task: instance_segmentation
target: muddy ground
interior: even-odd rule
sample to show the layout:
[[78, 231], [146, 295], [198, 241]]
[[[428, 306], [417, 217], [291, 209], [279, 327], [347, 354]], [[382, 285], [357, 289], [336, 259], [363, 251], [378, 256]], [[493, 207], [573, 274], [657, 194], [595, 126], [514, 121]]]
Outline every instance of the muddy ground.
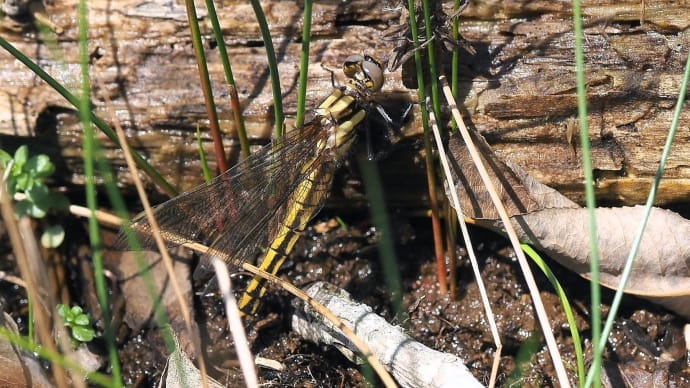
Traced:
[[[460, 260], [455, 268], [457, 293], [455, 298], [440, 294], [435, 275], [430, 221], [426, 218], [395, 217], [398, 262], [402, 279], [407, 318], [399, 324], [414, 338], [432, 348], [460, 356], [480, 382], [487, 383], [495, 348], [465, 250], [458, 245]], [[376, 244], [378, 236], [365, 211], [345, 216], [329, 210], [322, 212], [300, 241], [280, 273], [283, 278], [301, 286], [323, 279], [350, 291], [355, 299], [368, 304], [391, 321], [394, 315], [381, 273]], [[472, 227], [471, 232], [504, 347], [499, 372], [499, 386], [558, 387], [550, 357], [545, 347], [526, 286], [514, 256], [505, 239], [491, 232]], [[604, 356], [618, 387], [623, 381], [637, 385], [654, 380], [665, 386], [688, 386], [690, 377], [682, 334], [683, 320], [643, 300], [627, 297]], [[333, 386], [350, 387], [365, 386], [367, 377], [354, 365], [333, 349], [303, 341], [290, 331], [291, 297], [272, 286], [258, 314], [246, 321], [253, 352], [259, 356], [277, 361], [285, 367], [282, 371], [259, 368], [261, 383], [270, 386]], [[242, 386], [243, 382], [225, 320], [221, 300], [217, 295], [197, 293], [194, 307], [211, 373], [215, 378], [229, 386]], [[125, 384], [129, 386], [153, 386], [160, 376], [165, 362], [165, 348], [159, 329], [149, 328], [134, 332], [122, 324], [117, 330]], [[577, 384], [574, 353], [569, 329], [554, 290], [537, 267], [532, 266], [572, 384]], [[550, 261], [551, 266], [570, 298], [589, 361], [589, 283]], [[60, 251], [72, 295], [81, 287], [78, 260], [88, 260], [82, 221], [72, 220], [67, 223], [68, 237]], [[22, 289], [4, 282], [0, 284], [0, 297], [4, 307], [26, 332], [26, 299]], [[15, 272], [14, 258], [4, 233], [1, 270]], [[233, 279], [240, 290], [251, 277], [238, 274]], [[82, 295], [71, 303], [87, 306], [93, 295]], [[606, 312], [613, 293], [604, 291], [602, 311]], [[334, 221], [333, 216], [340, 216], [347, 228]]]

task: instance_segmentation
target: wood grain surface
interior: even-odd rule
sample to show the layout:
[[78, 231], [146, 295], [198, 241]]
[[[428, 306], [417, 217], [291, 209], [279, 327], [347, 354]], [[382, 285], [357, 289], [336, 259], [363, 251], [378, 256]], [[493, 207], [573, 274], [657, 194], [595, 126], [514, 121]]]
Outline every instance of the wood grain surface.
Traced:
[[[477, 52], [472, 56], [465, 54], [461, 61], [460, 103], [464, 103], [466, 123], [483, 133], [498, 155], [516, 164], [577, 202], [582, 202], [582, 175], [577, 129], [572, 22], [569, 1], [522, 1], [472, 1], [461, 18], [461, 33]], [[584, 1], [590, 137], [593, 145], [597, 194], [601, 200], [617, 204], [635, 204], [644, 200], [670, 125], [690, 41], [690, 4], [676, 1]], [[108, 122], [120, 120], [131, 142], [173, 183], [184, 190], [202, 182], [195, 141], [196, 127], [208, 128], [183, 2], [129, 0], [115, 1], [89, 0], [89, 43], [94, 111]], [[5, 51], [0, 49], [0, 141], [5, 149], [27, 142], [33, 152], [49, 153], [59, 166], [63, 182], [82, 185], [81, 134], [74, 108]], [[314, 107], [331, 89], [330, 73], [320, 65], [337, 67], [348, 54], [366, 52], [388, 57], [398, 42], [383, 37], [387, 29], [399, 25], [402, 11], [387, 9], [380, 1], [319, 1], [314, 7], [307, 107]], [[252, 9], [246, 1], [225, 1], [217, 6], [248, 129], [256, 144], [270, 137], [273, 125], [273, 103], [264, 49]], [[61, 33], [45, 35], [5, 17], [0, 34], [74, 91], [78, 86], [76, 0], [64, 0], [47, 6], [42, 12]], [[262, 1], [279, 61], [282, 94], [287, 115], [294, 115], [298, 72], [302, 10], [298, 1]], [[659, 193], [658, 204], [668, 204], [687, 201], [690, 184], [690, 155], [687, 132], [690, 114], [686, 108], [680, 117], [680, 127]], [[424, 180], [416, 171], [409, 177], [416, 158], [407, 147], [398, 152], [382, 168], [395, 188], [389, 190], [393, 202], [424, 197]], [[198, 3], [197, 8], [222, 129], [230, 140], [235, 136], [222, 70], [204, 7]], [[390, 75], [381, 97], [389, 101], [415, 101], [417, 92], [406, 88], [399, 70]], [[104, 140], [107, 157], [112, 161], [123, 189], [131, 184], [119, 150]], [[411, 138], [422, 131], [417, 118], [404, 129]], [[205, 134], [204, 146], [214, 169], [211, 141]], [[237, 142], [227, 141], [227, 151], [237, 154]]]

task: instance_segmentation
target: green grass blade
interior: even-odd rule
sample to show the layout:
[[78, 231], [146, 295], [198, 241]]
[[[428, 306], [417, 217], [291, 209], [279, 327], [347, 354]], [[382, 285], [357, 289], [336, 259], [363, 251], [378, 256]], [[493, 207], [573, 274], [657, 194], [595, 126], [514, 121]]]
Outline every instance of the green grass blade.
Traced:
[[380, 234], [378, 247], [381, 258], [382, 269], [385, 281], [392, 296], [392, 305], [397, 317], [400, 321], [404, 320], [404, 310], [402, 304], [402, 283], [396, 257], [391, 225], [386, 209], [383, 190], [377, 164], [360, 155], [358, 157], [358, 163], [370, 205], [372, 222]]
[[213, 95], [207, 63], [203, 47], [195, 6], [193, 0], [185, 0], [186, 8], [190, 29], [200, 80], [200, 85], [204, 96], [206, 111], [209, 122], [210, 132], [213, 140], [217, 163], [220, 171], [226, 171], [230, 167], [226, 158], [221, 136], [216, 106]]
[[223, 37], [223, 31], [220, 25], [213, 0], [206, 0], [206, 7], [216, 41], [218, 48], [218, 53], [220, 56], [220, 61], [223, 65], [223, 72], [225, 75], [225, 80], [230, 88], [230, 103], [237, 130], [237, 137], [240, 141], [240, 149], [243, 157], [249, 156], [249, 140], [247, 137], [247, 130], [244, 124], [244, 118], [242, 114], [237, 93], [237, 85], [235, 82], [235, 78], [232, 73], [232, 69]]
[[307, 82], [308, 78], [308, 73], [310, 46], [311, 35], [310, 34], [311, 29], [312, 7], [312, 0], [304, 0], [303, 22], [302, 43], [300, 57], [300, 71], [298, 85], [296, 120], [295, 126], [300, 127], [304, 124], [305, 112]]
[[524, 376], [529, 369], [532, 359], [542, 346], [542, 342], [538, 332], [533, 331], [529, 337], [524, 341], [521, 344], [515, 356], [515, 367], [511, 373], [503, 383], [503, 386], [510, 387], [517, 387], [522, 386], [523, 382]]
[[[95, 171], [94, 160], [102, 155], [96, 155], [95, 137], [91, 122], [89, 63], [88, 38], [88, 25], [86, 0], [80, 0], [78, 7], [78, 40], [81, 75], [81, 97], [79, 101], [79, 113], [84, 133], [84, 166], [86, 185], [86, 203], [93, 216], [97, 208], [95, 179]], [[103, 318], [106, 344], [114, 383], [116, 387], [122, 386], [122, 380], [113, 329], [111, 325], [111, 317], [105, 280], [101, 243], [99, 229], [95, 216], [88, 217], [88, 229], [92, 252], [96, 292], [100, 305]]]
[[271, 81], [274, 105], [275, 133], [276, 138], [282, 137], [284, 117], [282, 102], [282, 96], [276, 57], [270, 33], [266, 19], [260, 4], [259, 0], [250, 0], [255, 13], [265, 47], [268, 61], [268, 65]]
[[202, 171], [203, 176], [206, 183], [210, 182], [212, 179], [212, 175], [209, 168], [207, 161], [206, 154], [203, 148], [203, 144], [201, 138], [201, 133], [198, 127], [197, 128], [196, 134], [197, 138], [197, 145]]
[[31, 294], [27, 292], [27, 299], [28, 319], [27, 317], [28, 337], [29, 341], [33, 344], [34, 340], [34, 318], [33, 307], [34, 309], [33, 302], [31, 296]]
[[[600, 304], [601, 300], [599, 280], [599, 255], [595, 211], [596, 207], [589, 135], [587, 120], [586, 82], [583, 48], [583, 36], [581, 7], [580, 0], [575, 0], [573, 4], [573, 24], [574, 28], [576, 75], [579, 125], [584, 178], [585, 178], [585, 191], [586, 205], [588, 212], [588, 222], [590, 253], [591, 299], [591, 306], [590, 310], [591, 316], [592, 339], [593, 343], [599, 343], [601, 336], [601, 319]], [[600, 386], [601, 382], [602, 352], [594, 352], [591, 369], [596, 387]]]
[[[435, 259], [437, 267], [437, 275], [441, 292], [445, 293], [448, 290], [445, 269], [443, 247], [440, 234], [441, 228], [440, 223], [439, 206], [436, 199], [440, 197], [436, 193], [437, 184], [433, 156], [431, 136], [432, 136], [429, 124], [429, 115], [428, 108], [426, 103], [421, 103], [420, 108], [423, 130], [423, 138], [425, 153], [425, 165], [429, 195], [431, 203], [432, 223], [432, 227], [434, 231], [434, 241]], [[424, 64], [422, 62], [418, 32], [415, 11], [415, 4], [414, 0], [408, 0], [409, 18], [410, 28], [413, 42], [416, 74], [418, 86], [418, 101], [426, 101], [426, 90], [423, 73]]]
[[[459, 79], [459, 61], [460, 53], [458, 47], [454, 46], [452, 53], [451, 64], [451, 72], [450, 83], [451, 89], [453, 96], [458, 97]], [[459, 18], [457, 17], [453, 19], [451, 26], [452, 30], [451, 29], [452, 38], [457, 41], [459, 37]], [[454, 0], [454, 13], [458, 10], [463, 0]], [[454, 124], [452, 124], [452, 128], [455, 128]]]
[[585, 380], [585, 376], [584, 353], [582, 347], [581, 340], [572, 309], [566, 294], [560, 283], [546, 263], [536, 251], [530, 246], [526, 244], [520, 244], [523, 250], [542, 271], [554, 288], [562, 306], [568, 322], [575, 350], [577, 361], [577, 367], [579, 383], [580, 387], [584, 386]]
[[224, 41], [220, 24], [217, 15], [214, 4], [212, 0], [205, 0], [206, 6], [209, 13], [209, 18], [211, 22], [225, 76], [226, 81], [230, 88], [230, 98], [238, 136], [240, 143], [241, 152], [244, 157], [248, 156], [250, 153], [249, 143], [243, 116], [240, 111], [239, 98], [237, 94], [237, 89]]
[[429, 0], [422, 0], [422, 7], [425, 23], [425, 28], [426, 42], [432, 42], [427, 45], [427, 54], [429, 63], [428, 70], [429, 68], [430, 81], [431, 97], [434, 113], [437, 117], [441, 117], [440, 112], [440, 102], [439, 95], [437, 67], [435, 51], [435, 44], [431, 40], [435, 38], [433, 28], [431, 17], [431, 13], [429, 4]]

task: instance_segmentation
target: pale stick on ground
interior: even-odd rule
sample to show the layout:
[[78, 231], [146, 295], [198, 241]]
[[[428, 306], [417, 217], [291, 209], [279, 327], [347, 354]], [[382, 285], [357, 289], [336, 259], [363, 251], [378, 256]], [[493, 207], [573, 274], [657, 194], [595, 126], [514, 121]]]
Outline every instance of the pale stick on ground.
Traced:
[[[458, 356], [433, 350], [404, 334], [402, 328], [390, 324], [382, 317], [372, 312], [371, 306], [354, 302], [347, 292], [325, 282], [317, 282], [305, 290], [308, 295], [322, 304], [335, 314], [366, 343], [374, 356], [384, 364], [401, 387], [483, 387], [470, 372]], [[292, 318], [293, 330], [304, 338], [320, 344], [333, 345], [347, 357], [352, 359], [356, 348], [351, 344], [339, 329], [312, 312], [313, 310], [302, 303]]]

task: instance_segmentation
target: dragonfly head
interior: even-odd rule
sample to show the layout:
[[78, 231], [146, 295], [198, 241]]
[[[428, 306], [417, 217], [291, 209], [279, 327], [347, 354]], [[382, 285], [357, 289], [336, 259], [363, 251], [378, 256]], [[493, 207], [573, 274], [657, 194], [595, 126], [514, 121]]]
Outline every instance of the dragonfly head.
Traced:
[[343, 72], [350, 80], [350, 84], [357, 88], [362, 88], [372, 92], [377, 92], [382, 88], [384, 81], [384, 65], [381, 60], [373, 56], [356, 54], [350, 56], [344, 61], [343, 68]]

